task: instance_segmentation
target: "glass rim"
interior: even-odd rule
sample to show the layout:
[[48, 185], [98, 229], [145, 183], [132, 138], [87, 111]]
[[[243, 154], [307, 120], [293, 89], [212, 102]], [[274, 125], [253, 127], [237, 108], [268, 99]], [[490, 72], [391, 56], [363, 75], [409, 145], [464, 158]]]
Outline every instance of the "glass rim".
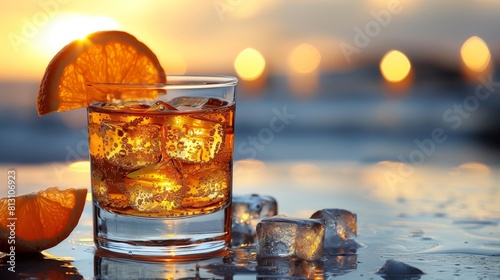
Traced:
[[238, 81], [237, 77], [226, 75], [165, 75], [166, 79], [166, 83], [121, 83], [99, 82], [87, 82], [86, 87], [107, 88], [117, 88], [129, 90], [138, 89], [168, 89], [197, 89], [216, 88], [233, 87], [237, 85]]

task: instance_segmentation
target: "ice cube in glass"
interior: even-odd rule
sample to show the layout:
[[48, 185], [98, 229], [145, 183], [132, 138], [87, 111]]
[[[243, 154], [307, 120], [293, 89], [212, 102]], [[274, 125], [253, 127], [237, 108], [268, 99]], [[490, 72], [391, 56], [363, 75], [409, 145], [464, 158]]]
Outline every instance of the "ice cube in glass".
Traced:
[[194, 163], [208, 162], [212, 160], [221, 148], [224, 138], [224, 126], [219, 122], [198, 116], [188, 116], [178, 115], [167, 119], [163, 130], [165, 142], [165, 150], [168, 157], [179, 159], [185, 162]]
[[187, 209], [192, 208], [204, 209], [207, 213], [212, 207], [219, 208], [222, 204], [226, 203], [229, 196], [231, 184], [230, 167], [226, 164], [221, 164], [214, 162], [210, 163], [204, 164], [183, 164], [184, 183], [187, 189], [186, 194], [182, 202], [183, 207]]
[[146, 167], [135, 171], [128, 174], [124, 180], [125, 186], [125, 194], [129, 201], [131, 207], [145, 214], [157, 213], [161, 213], [174, 210], [180, 207], [183, 199], [186, 192], [186, 188], [183, 183], [182, 176], [174, 160], [170, 160], [156, 165]]
[[100, 132], [102, 136], [102, 145], [105, 152], [105, 157], [108, 161], [117, 166], [128, 169], [136, 169], [141, 167], [159, 162], [161, 155], [161, 146], [158, 140], [161, 136], [161, 126], [152, 124], [145, 125], [134, 122], [121, 122], [110, 120], [105, 120], [101, 123]]

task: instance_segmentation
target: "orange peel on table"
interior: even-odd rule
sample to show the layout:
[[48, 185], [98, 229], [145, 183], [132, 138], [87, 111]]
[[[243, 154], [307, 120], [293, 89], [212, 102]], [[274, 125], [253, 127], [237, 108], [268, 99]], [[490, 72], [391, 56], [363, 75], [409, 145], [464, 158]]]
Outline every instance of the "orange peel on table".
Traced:
[[0, 251], [9, 253], [13, 246], [15, 253], [24, 252], [38, 252], [55, 246], [68, 237], [69, 235], [77, 225], [83, 211], [86, 199], [87, 189], [72, 189], [72, 188], [61, 190], [56, 187], [52, 187], [38, 192], [12, 198], [6, 197], [0, 199]]

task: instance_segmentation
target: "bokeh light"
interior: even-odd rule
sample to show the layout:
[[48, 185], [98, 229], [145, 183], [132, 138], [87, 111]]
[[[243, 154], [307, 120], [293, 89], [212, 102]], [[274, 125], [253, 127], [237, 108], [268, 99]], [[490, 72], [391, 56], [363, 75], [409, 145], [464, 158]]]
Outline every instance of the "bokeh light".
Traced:
[[249, 174], [254, 175], [261, 172], [266, 169], [266, 165], [263, 161], [252, 159], [247, 159], [243, 160], [239, 160], [234, 163], [234, 171], [243, 174]]
[[409, 74], [411, 69], [411, 64], [409, 60], [406, 55], [399, 51], [395, 50], [392, 50], [385, 54], [380, 63], [380, 69], [382, 74], [387, 81], [395, 83], [403, 81]]
[[475, 72], [482, 72], [488, 68], [491, 59], [491, 55], [487, 45], [482, 39], [476, 36], [473, 36], [464, 42], [461, 49], [461, 56], [462, 60], [466, 67]]
[[258, 51], [252, 48], [247, 48], [240, 52], [235, 60], [234, 65], [236, 71], [239, 77], [243, 79], [248, 81], [252, 81], [258, 79], [263, 73], [265, 69], [266, 62], [262, 54]]
[[305, 43], [299, 45], [292, 49], [288, 56], [288, 63], [291, 69], [296, 72], [301, 73], [310, 73], [316, 70], [320, 64], [321, 58], [320, 52], [313, 46]]

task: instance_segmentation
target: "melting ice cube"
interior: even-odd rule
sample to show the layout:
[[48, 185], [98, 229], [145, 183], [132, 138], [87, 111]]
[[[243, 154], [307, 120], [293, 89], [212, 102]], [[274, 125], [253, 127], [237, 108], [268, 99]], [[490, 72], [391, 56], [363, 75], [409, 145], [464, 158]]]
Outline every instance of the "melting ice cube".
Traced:
[[169, 101], [169, 104], [181, 111], [187, 111], [203, 109], [212, 108], [216, 108], [228, 105], [227, 101], [214, 98], [190, 97], [177, 97]]
[[103, 121], [100, 128], [100, 133], [102, 137], [103, 147], [103, 152], [107, 160], [117, 166], [128, 169], [134, 169], [157, 163], [160, 159], [161, 155], [161, 147], [159, 139], [161, 138], [161, 126], [150, 124], [145, 125], [141, 124], [133, 125], [126, 123], [114, 121]]
[[324, 222], [320, 220], [308, 219], [297, 219], [285, 217], [284, 215], [280, 215], [264, 219], [258, 224], [256, 229], [257, 233], [257, 240], [256, 245], [258, 258], [277, 257], [289, 257], [306, 260], [317, 260], [322, 257], [323, 251], [323, 241], [325, 229]]
[[178, 109], [168, 103], [161, 101], [157, 101], [157, 102], [150, 106], [146, 111], [147, 112], [163, 112], [174, 111], [178, 111]]
[[201, 109], [203, 106], [208, 100], [208, 98], [194, 97], [177, 97], [169, 101], [169, 104], [179, 110], [183, 111], [187, 111]]
[[169, 157], [184, 160], [182, 161], [194, 163], [207, 162], [213, 159], [220, 149], [224, 138], [224, 129], [222, 124], [208, 119], [196, 118], [189, 116], [178, 115], [167, 119], [164, 126], [165, 150]]
[[231, 184], [230, 168], [229, 165], [213, 164], [184, 164], [183, 173], [185, 176], [185, 184], [187, 188], [187, 193], [182, 203], [183, 207], [190, 207], [199, 208], [219, 205], [225, 202], [229, 195]]
[[248, 195], [234, 195], [232, 201], [232, 246], [238, 246], [244, 244], [251, 244], [255, 242], [257, 224], [264, 218], [272, 217], [278, 214], [278, 208], [276, 200], [272, 197], [268, 196], [263, 196], [255, 194]]
[[111, 102], [101, 102], [95, 103], [94, 102], [93, 107], [99, 107], [103, 109], [110, 110], [131, 111], [144, 111], [150, 107], [148, 104], [140, 101], [127, 100], [129, 101]]
[[215, 98], [208, 98], [206, 102], [204, 103], [202, 107], [205, 109], [208, 108], [215, 108], [222, 107], [228, 105], [228, 101]]
[[173, 210], [179, 208], [186, 192], [186, 188], [183, 184], [182, 177], [178, 166], [174, 160], [170, 160], [153, 166], [149, 166], [130, 173], [125, 177], [125, 191], [131, 207], [142, 212], [160, 212]]
[[327, 251], [333, 249], [356, 249], [357, 246], [354, 240], [357, 234], [357, 215], [346, 210], [340, 209], [335, 209], [324, 209], [316, 212], [310, 217], [313, 219], [325, 220], [325, 233], [324, 246]]

